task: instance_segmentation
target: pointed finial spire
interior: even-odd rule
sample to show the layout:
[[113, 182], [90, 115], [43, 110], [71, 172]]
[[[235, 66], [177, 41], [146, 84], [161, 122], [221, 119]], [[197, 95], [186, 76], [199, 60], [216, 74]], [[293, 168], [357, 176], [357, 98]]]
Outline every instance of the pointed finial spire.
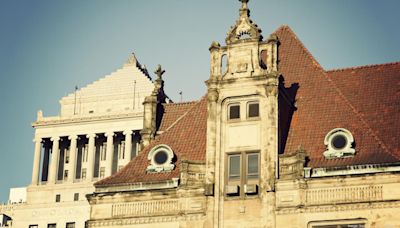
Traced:
[[261, 31], [254, 22], [251, 21], [249, 17], [250, 17], [250, 11], [248, 7], [248, 4], [249, 0], [239, 0], [242, 4], [240, 9], [239, 12], [239, 20], [236, 21], [236, 25], [233, 26], [229, 31], [225, 40], [227, 44], [231, 44], [236, 42], [249, 41], [260, 41], [262, 40]]
[[238, 1], [242, 2], [242, 9], [248, 9], [247, 4], [249, 1], [250, 0], [240, 0]]
[[153, 72], [157, 75], [157, 79], [160, 80], [162, 80], [162, 76], [165, 72], [165, 69], [164, 71], [159, 63], [155, 72]]
[[137, 64], [137, 60], [135, 54], [133, 53], [131, 53], [128, 58], [126, 62], [126, 65], [135, 65]]

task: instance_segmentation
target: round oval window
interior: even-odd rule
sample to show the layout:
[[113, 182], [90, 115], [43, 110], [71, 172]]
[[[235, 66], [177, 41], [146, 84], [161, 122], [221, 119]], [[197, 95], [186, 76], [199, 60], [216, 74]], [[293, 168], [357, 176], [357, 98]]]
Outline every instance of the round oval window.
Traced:
[[163, 164], [167, 161], [168, 157], [168, 155], [166, 151], [162, 150], [160, 151], [158, 151], [154, 156], [154, 160], [158, 165], [162, 165]]
[[341, 135], [338, 135], [334, 136], [334, 137], [331, 142], [332, 142], [332, 146], [336, 149], [343, 149], [347, 144], [347, 140], [345, 136]]

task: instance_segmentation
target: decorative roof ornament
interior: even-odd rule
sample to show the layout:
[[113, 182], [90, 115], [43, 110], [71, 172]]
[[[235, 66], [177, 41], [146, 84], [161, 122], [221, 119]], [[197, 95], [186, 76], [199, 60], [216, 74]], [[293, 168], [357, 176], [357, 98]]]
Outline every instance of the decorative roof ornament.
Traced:
[[165, 72], [165, 69], [164, 71], [159, 63], [158, 65], [155, 72], [153, 72], [157, 75], [157, 79], [159, 80], [162, 80], [162, 76]]
[[226, 40], [226, 44], [231, 44], [236, 43], [240, 41], [261, 41], [262, 39], [261, 31], [256, 24], [251, 21], [253, 20], [250, 20], [250, 11], [248, 8], [248, 1], [250, 0], [238, 0], [243, 3], [242, 4], [240, 11], [239, 9], [240, 15], [239, 13], [240, 16], [235, 25], [231, 27], [230, 31], [228, 32]]
[[134, 53], [131, 53], [128, 58], [126, 62], [126, 65], [136, 66], [138, 61], [137, 60], [137, 59]]

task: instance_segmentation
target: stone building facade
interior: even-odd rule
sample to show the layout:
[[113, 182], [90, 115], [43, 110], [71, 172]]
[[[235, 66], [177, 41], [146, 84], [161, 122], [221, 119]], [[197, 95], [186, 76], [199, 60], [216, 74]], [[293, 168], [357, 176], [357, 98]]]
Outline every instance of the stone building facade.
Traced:
[[[169, 103], [163, 89], [163, 70], [159, 66], [155, 73], [157, 77], [152, 84], [147, 73], [132, 55], [124, 67], [116, 73], [87, 87], [87, 96], [80, 98], [74, 93], [62, 99], [61, 116], [44, 118], [39, 112], [38, 121], [34, 123], [36, 139], [32, 183], [28, 188], [27, 203], [14, 207], [0, 207], [0, 212], [12, 218], [15, 227], [45, 227], [57, 220], [57, 227], [84, 227], [108, 228], [119, 227], [304, 227], [310, 228], [400, 227], [400, 139], [399, 102], [400, 62], [349, 68], [328, 71], [322, 68], [288, 26], [282, 26], [267, 38], [262, 38], [261, 31], [251, 19], [247, 0], [240, 0], [239, 18], [228, 32], [224, 46], [214, 41], [210, 47], [210, 75], [206, 82], [207, 90], [205, 96], [194, 102]], [[136, 73], [126, 79], [123, 72], [129, 69]], [[59, 151], [58, 157], [50, 156], [52, 151]], [[112, 91], [127, 91], [123, 95]], [[122, 147], [126, 153], [120, 157]], [[77, 192], [79, 201], [74, 201]], [[136, 87], [139, 92], [132, 94]]]
[[[308, 227], [320, 228], [341, 227], [400, 227], [398, 216], [400, 209], [399, 96], [400, 62], [327, 71], [323, 69], [302, 44], [289, 27], [282, 26], [264, 40], [260, 29], [249, 18], [248, 0], [241, 0], [239, 18], [227, 34], [225, 47], [213, 41], [210, 48], [211, 63], [206, 95], [196, 102], [165, 105], [156, 102], [144, 104], [159, 117], [158, 121], [145, 114], [144, 120], [151, 135], [139, 155], [118, 172], [96, 183], [95, 192], [87, 197], [91, 207], [89, 227]], [[146, 99], [155, 100], [155, 95]]]
[[38, 111], [37, 120], [32, 124], [35, 130], [34, 145], [34, 157], [32, 173], [32, 182], [26, 189], [26, 200], [20, 203], [10, 203], [6, 205], [0, 205], [0, 213], [9, 217], [9, 223], [15, 227], [84, 227], [86, 222], [89, 218], [90, 207], [86, 199], [87, 194], [93, 193], [94, 189], [93, 183], [116, 172], [138, 155], [140, 144], [140, 132], [143, 128], [143, 99], [155, 91], [163, 91], [161, 87], [155, 87], [146, 69], [137, 60], [133, 53], [120, 69], [60, 99], [61, 108], [59, 116], [44, 117], [42, 111]]

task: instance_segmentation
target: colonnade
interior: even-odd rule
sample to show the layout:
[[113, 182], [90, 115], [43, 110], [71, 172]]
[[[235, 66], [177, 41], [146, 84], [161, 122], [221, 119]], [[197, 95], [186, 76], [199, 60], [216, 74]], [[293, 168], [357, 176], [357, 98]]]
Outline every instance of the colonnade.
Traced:
[[[114, 156], [115, 150], [114, 140], [117, 132], [95, 133], [83, 135], [56, 136], [49, 138], [41, 138], [39, 137], [34, 139], [35, 146], [33, 163], [32, 180], [32, 185], [45, 184], [53, 184], [59, 182], [61, 177], [61, 181], [66, 182], [82, 181], [83, 180], [92, 181], [99, 176], [99, 169], [104, 170], [104, 175], [100, 175], [101, 178], [106, 177], [111, 175], [113, 171], [113, 162], [119, 165], [126, 165], [132, 157], [132, 144], [135, 143], [135, 150], [133, 153], [137, 153], [138, 141], [139, 133], [131, 130], [127, 130], [122, 132], [124, 139], [120, 139], [124, 141], [124, 154], [123, 158], [116, 161]], [[96, 158], [96, 138], [103, 135], [106, 137], [106, 153], [105, 160], [101, 161], [99, 157]], [[59, 145], [68, 139], [67, 146], [61, 146]], [[84, 177], [80, 172], [85, 169]], [[87, 156], [87, 158], [79, 160], [83, 156]], [[95, 160], [99, 167], [95, 168]], [[134, 141], [132, 136], [137, 136]], [[67, 152], [68, 158], [64, 157]], [[80, 154], [78, 155], [78, 149]]]

